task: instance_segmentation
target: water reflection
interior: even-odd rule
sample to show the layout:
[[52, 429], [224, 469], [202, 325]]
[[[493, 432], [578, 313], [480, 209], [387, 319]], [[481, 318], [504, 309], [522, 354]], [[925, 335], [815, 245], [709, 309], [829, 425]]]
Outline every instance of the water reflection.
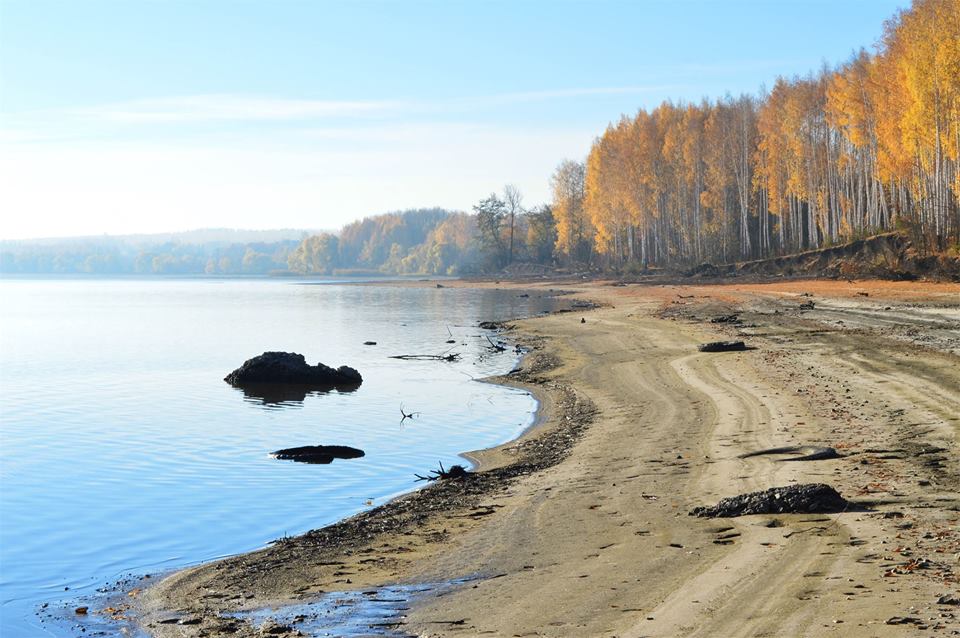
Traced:
[[243, 393], [245, 401], [261, 407], [301, 407], [307, 396], [314, 395], [324, 395], [335, 391], [339, 393], [353, 393], [359, 388], [359, 384], [353, 385], [332, 385], [282, 384], [245, 384], [241, 386], [233, 386]]

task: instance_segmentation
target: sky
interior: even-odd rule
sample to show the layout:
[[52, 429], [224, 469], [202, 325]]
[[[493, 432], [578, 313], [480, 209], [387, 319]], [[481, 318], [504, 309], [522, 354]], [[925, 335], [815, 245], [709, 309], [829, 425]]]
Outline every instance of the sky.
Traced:
[[780, 75], [793, 76], [841, 62], [861, 47], [871, 49], [882, 34], [883, 22], [909, 3], [905, 0], [697, 0], [446, 2], [336, 2], [276, 0], [0, 0], [0, 239], [174, 231], [216, 227], [336, 229], [354, 219], [391, 210], [438, 206], [461, 211], [509, 183], [519, 187], [528, 206], [549, 201], [549, 176], [561, 159], [584, 159], [592, 143], [610, 122], [666, 100], [692, 101], [763, 90]]

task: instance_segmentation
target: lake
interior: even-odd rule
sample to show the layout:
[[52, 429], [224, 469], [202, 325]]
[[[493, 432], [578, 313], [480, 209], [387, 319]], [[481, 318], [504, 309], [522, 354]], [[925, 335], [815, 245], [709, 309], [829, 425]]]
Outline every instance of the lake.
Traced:
[[[0, 600], [0, 632], [6, 638], [73, 635], [64, 625], [44, 620], [37, 611], [71, 609], [106, 584], [129, 575], [153, 574], [263, 546], [273, 539], [319, 527], [372, 506], [415, 487], [413, 474], [460, 462], [459, 452], [495, 445], [518, 435], [533, 419], [537, 403], [528, 393], [476, 381], [510, 369], [518, 362], [515, 352], [491, 353], [478, 321], [531, 315], [555, 308], [557, 300], [509, 291], [342, 284], [309, 285], [286, 280], [142, 279], [5, 279], [0, 282]], [[289, 396], [277, 401], [249, 395], [224, 383], [223, 377], [247, 359], [269, 349], [303, 353], [309, 362], [357, 367], [365, 379], [356, 391]], [[365, 457], [314, 465], [275, 460], [268, 453], [281, 448], [319, 444], [349, 445], [366, 451]], [[461, 353], [455, 362], [397, 360], [389, 355]], [[401, 421], [401, 407], [416, 417]]]

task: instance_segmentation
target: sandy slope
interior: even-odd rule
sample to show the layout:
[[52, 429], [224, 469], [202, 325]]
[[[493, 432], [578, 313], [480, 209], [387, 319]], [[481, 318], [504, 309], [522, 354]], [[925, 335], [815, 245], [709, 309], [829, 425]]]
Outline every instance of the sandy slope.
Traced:
[[[143, 600], [144, 624], [162, 635], [256, 634], [251, 627], [217, 624], [223, 611], [291, 600], [312, 592], [399, 582], [437, 582], [473, 574], [481, 577], [440, 596], [423, 596], [406, 614], [402, 630], [418, 635], [575, 636], [893, 636], [924, 626], [942, 633], [960, 632], [960, 606], [936, 603], [941, 596], [958, 596], [960, 520], [960, 358], [960, 286], [938, 287], [908, 309], [910, 290], [860, 287], [870, 298], [813, 285], [814, 298], [792, 287], [586, 287], [580, 292], [606, 306], [584, 314], [562, 314], [517, 323], [517, 338], [559, 358], [560, 366], [523, 377], [544, 401], [543, 424], [524, 438], [531, 441], [579, 417], [572, 404], [595, 405], [596, 416], [563, 462], [513, 479], [458, 507], [441, 508], [409, 527], [373, 536], [361, 543], [307, 554], [273, 550], [180, 573], [150, 591]], [[825, 482], [871, 510], [829, 515], [758, 516], [713, 520], [688, 517], [689, 509], [731, 495], [795, 482]], [[739, 460], [739, 454], [769, 447], [801, 444], [834, 445], [844, 458], [810, 462], [779, 462], [768, 455]], [[758, 348], [744, 353], [697, 353], [696, 343], [740, 334]], [[503, 467], [523, 451], [520, 443], [477, 454], [484, 468]], [[190, 626], [156, 624], [170, 610], [199, 620]], [[741, 312], [742, 324], [720, 326], [703, 320], [732, 311]], [[811, 297], [819, 309], [802, 313], [796, 306]], [[904, 617], [910, 625], [886, 625], [887, 620]], [[924, 344], [923, 335], [933, 330], [938, 339]]]

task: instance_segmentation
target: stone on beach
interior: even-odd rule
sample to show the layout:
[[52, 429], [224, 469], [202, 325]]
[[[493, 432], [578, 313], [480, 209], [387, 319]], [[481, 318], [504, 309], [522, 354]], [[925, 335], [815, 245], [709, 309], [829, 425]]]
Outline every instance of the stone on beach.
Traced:
[[805, 513], [822, 513], [839, 512], [844, 510], [850, 505], [835, 489], [826, 484], [808, 483], [775, 488], [722, 499], [715, 507], [695, 507], [689, 514], [700, 517], [733, 517], [756, 514]]
[[698, 345], [698, 350], [702, 352], [714, 352], [737, 351], [744, 351], [748, 349], [743, 341], [719, 341], [715, 342], [710, 342]]

